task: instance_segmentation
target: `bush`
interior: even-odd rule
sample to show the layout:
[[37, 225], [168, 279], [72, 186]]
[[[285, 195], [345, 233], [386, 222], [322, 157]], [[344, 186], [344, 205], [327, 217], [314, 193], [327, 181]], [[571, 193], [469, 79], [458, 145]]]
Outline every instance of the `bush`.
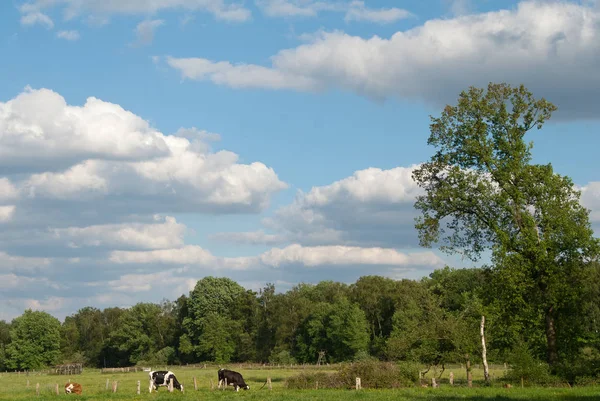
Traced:
[[289, 388], [303, 389], [316, 387], [316, 382], [319, 381], [319, 388], [354, 388], [357, 376], [361, 378], [361, 384], [363, 388], [396, 388], [413, 386], [419, 377], [419, 371], [418, 366], [410, 363], [406, 363], [398, 364], [390, 362], [383, 362], [368, 360], [352, 363], [343, 364], [338, 372], [330, 374], [320, 372], [318, 373], [303, 373], [299, 375], [288, 378], [286, 382]]
[[283, 350], [276, 353], [271, 353], [270, 357], [269, 358], [269, 362], [273, 364], [280, 364], [285, 365], [296, 364], [297, 362], [293, 356], [291, 356], [290, 352], [286, 350]]
[[508, 362], [510, 363], [511, 367], [505, 375], [506, 380], [519, 383], [522, 377], [527, 384], [547, 385], [556, 384], [558, 379], [550, 374], [549, 365], [545, 362], [540, 361], [533, 356], [531, 351], [526, 344], [520, 344], [515, 347], [509, 356]]
[[579, 384], [600, 382], [600, 351], [592, 347], [583, 347], [578, 354], [572, 356], [569, 360], [565, 360], [556, 367], [556, 373], [562, 378], [566, 380], [571, 384]]
[[298, 389], [313, 389], [317, 387], [317, 381], [318, 383], [318, 388], [340, 388], [341, 384], [336, 373], [327, 373], [323, 372], [307, 373], [304, 372], [298, 375], [289, 377], [285, 381], [287, 388]]

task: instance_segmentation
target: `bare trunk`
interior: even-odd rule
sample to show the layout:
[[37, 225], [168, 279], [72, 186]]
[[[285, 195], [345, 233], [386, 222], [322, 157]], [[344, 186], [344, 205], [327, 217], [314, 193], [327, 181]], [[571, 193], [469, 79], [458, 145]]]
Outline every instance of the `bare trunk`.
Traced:
[[485, 316], [482, 315], [481, 321], [480, 330], [482, 349], [482, 357], [484, 372], [484, 378], [486, 382], [489, 382], [489, 371], [486, 353], [487, 355], [486, 346], [484, 332], [485, 320]]
[[468, 354], [466, 354], [466, 367], [467, 379], [467, 383], [468, 387], [472, 387], [472, 375], [471, 368], [470, 359]]
[[556, 363], [558, 359], [557, 344], [556, 338], [555, 323], [553, 313], [553, 306], [547, 309], [545, 318], [546, 322], [547, 353], [547, 359], [548, 363], [552, 366]]

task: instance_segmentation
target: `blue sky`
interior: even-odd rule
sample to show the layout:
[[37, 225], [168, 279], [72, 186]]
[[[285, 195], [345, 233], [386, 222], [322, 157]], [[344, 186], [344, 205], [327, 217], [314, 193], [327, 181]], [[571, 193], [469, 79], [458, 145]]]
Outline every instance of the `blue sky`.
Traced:
[[227, 276], [255, 290], [272, 281], [282, 292], [297, 283], [331, 279], [350, 283], [365, 274], [418, 278], [447, 263], [460, 267], [473, 264], [418, 246], [413, 226], [415, 186], [410, 179], [410, 167], [427, 160], [434, 150], [426, 145], [430, 118], [470, 85], [485, 86], [489, 81], [519, 83], [555, 103], [560, 109], [542, 131], [531, 132], [536, 163], [552, 162], [558, 173], [570, 175], [583, 192], [582, 202], [591, 209], [594, 228], [600, 221], [600, 175], [597, 162], [600, 95], [600, 5], [594, 1], [503, 1], [434, 0], [428, 1], [196, 0], [9, 0], [0, 2], [0, 170], [0, 283], [1, 320], [17, 316], [27, 307], [46, 310], [61, 318], [86, 304], [101, 307], [177, 298], [205, 275]]

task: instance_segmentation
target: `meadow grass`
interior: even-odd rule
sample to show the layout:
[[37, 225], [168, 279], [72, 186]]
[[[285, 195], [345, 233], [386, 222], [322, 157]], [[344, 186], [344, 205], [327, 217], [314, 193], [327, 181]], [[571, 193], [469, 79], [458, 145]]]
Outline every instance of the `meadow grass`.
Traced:
[[[440, 388], [413, 388], [377, 390], [373, 389], [351, 390], [332, 390], [328, 389], [302, 390], [285, 389], [285, 379], [304, 370], [309, 371], [314, 369], [242, 369], [232, 368], [241, 372], [251, 390], [235, 392], [230, 387], [224, 391], [216, 389], [217, 381], [217, 368], [199, 368], [171, 367], [180, 382], [184, 384], [184, 393], [177, 391], [170, 393], [162, 386], [158, 392], [148, 393], [148, 372], [100, 374], [100, 370], [86, 369], [82, 375], [67, 376], [5, 373], [0, 373], [0, 400], [15, 400], [15, 401], [56, 399], [55, 384], [59, 384], [59, 398], [67, 397], [83, 400], [113, 400], [132, 401], [177, 400], [182, 401], [203, 399], [210, 401], [240, 399], [251, 401], [255, 400], [280, 401], [312, 400], [335, 401], [362, 401], [379, 400], [418, 401], [433, 400], [437, 401], [482, 400], [508, 401], [513, 400], [546, 400], [585, 401], [600, 400], [600, 387], [550, 388], [521, 387], [518, 385], [509, 389], [501, 387], [501, 383], [496, 382], [490, 387], [483, 387], [479, 380], [483, 375], [474, 368], [474, 388], [466, 388], [462, 383], [466, 375], [462, 369], [449, 368], [443, 373]], [[64, 385], [69, 379], [83, 385], [83, 392], [81, 396], [64, 394]], [[447, 385], [447, 378], [452, 370], [455, 376], [455, 386]], [[272, 390], [262, 387], [268, 377], [272, 378]], [[118, 393], [112, 393], [111, 387], [113, 381], [118, 381]], [[194, 391], [193, 376], [197, 379], [198, 391]], [[40, 395], [36, 397], [36, 383], [40, 383]], [[141, 393], [137, 395], [137, 380], [140, 381]], [[495, 377], [500, 377], [502, 372], [494, 371]], [[105, 390], [107, 378], [109, 382], [109, 390]], [[429, 377], [435, 373], [441, 372], [428, 372]], [[335, 369], [322, 368], [318, 371]], [[214, 389], [211, 391], [211, 379]]]

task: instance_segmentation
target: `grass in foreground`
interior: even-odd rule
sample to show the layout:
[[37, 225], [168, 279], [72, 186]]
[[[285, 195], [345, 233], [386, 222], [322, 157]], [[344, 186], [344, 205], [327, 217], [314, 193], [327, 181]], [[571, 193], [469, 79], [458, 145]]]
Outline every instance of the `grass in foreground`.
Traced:
[[[185, 394], [178, 391], [170, 393], [163, 387], [151, 394], [148, 391], [148, 372], [106, 374], [102, 374], [97, 370], [87, 370], [83, 375], [73, 375], [70, 379], [83, 385], [83, 392], [81, 396], [64, 394], [64, 384], [69, 380], [67, 376], [0, 374], [0, 400], [53, 400], [57, 398], [54, 389], [55, 383], [59, 384], [59, 397], [83, 400], [109, 400], [138, 401], [173, 400], [183, 401], [200, 399], [210, 401], [239, 399], [250, 401], [258, 400], [279, 401], [321, 400], [326, 401], [366, 401], [373, 400], [418, 401], [433, 400], [437, 401], [480, 400], [511, 401], [518, 400], [551, 401], [555, 400], [576, 401], [592, 401], [600, 400], [600, 387], [556, 388], [525, 388], [515, 387], [508, 389], [498, 386], [469, 388], [444, 384], [439, 388], [414, 388], [390, 390], [294, 390], [284, 388], [285, 378], [298, 373], [297, 369], [282, 369], [272, 370], [246, 369], [242, 371], [246, 381], [252, 388], [248, 391], [234, 392], [231, 387], [224, 391], [216, 389], [217, 379], [216, 369], [174, 369], [177, 377], [184, 384]], [[273, 390], [268, 390], [266, 386], [261, 389], [267, 377], [271, 377]], [[118, 381], [118, 393], [112, 393], [110, 389], [113, 381]], [[197, 377], [198, 391], [194, 391], [193, 377]], [[40, 383], [40, 396], [36, 396], [36, 383]], [[141, 394], [136, 394], [138, 379], [140, 382]], [[107, 378], [109, 382], [109, 391], [105, 390]], [[212, 379], [214, 390], [210, 389]]]

